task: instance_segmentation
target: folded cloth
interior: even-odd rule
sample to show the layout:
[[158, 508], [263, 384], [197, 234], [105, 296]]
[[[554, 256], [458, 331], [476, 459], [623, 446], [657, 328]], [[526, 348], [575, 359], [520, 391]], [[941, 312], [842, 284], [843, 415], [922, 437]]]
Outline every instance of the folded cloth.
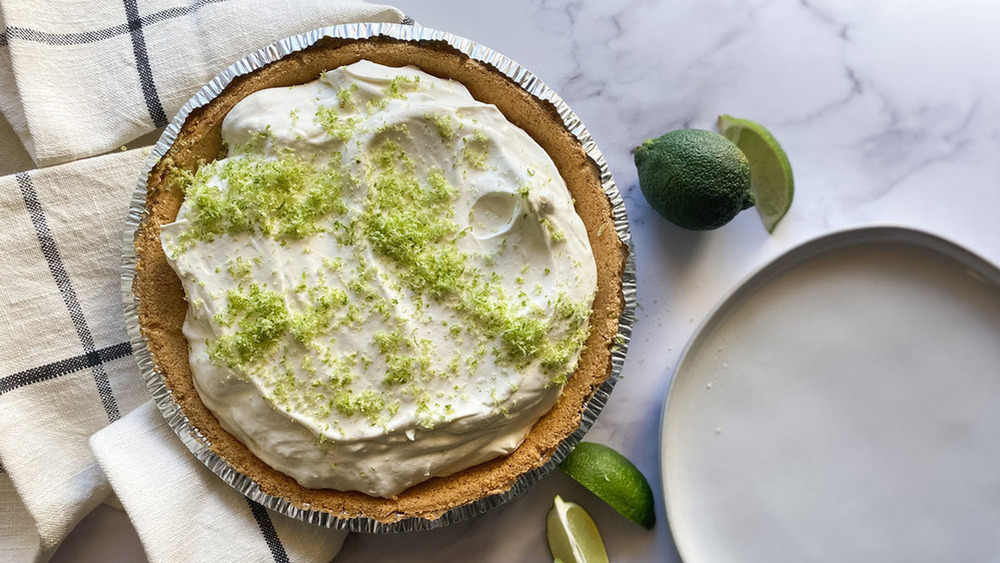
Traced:
[[[147, 402], [116, 423], [95, 434], [90, 441], [99, 462], [135, 525], [149, 559], [154, 562], [211, 561], [330, 561], [339, 550], [347, 532], [326, 529], [273, 513], [229, 487], [194, 457], [175, 435], [152, 402]], [[165, 524], [178, 521], [178, 515], [183, 515], [183, 526]]]
[[237, 58], [276, 39], [324, 26], [357, 21], [401, 22], [404, 16], [396, 9], [355, 0], [143, 0], [103, 0], [84, 2], [24, 0], [4, 0], [0, 5], [0, 108], [38, 165], [43, 166], [69, 161], [114, 150], [128, 141], [164, 125], [200, 86]]
[[0, 176], [5, 176], [18, 172], [35, 168], [34, 164], [29, 155], [24, 148], [20, 140], [5, 118], [0, 114], [0, 158]]
[[[0, 536], [0, 561], [46, 559], [81, 518], [112, 492], [90, 449], [88, 438], [149, 398], [134, 361], [122, 314], [120, 286], [121, 245], [124, 219], [144, 158], [142, 151], [129, 151], [0, 178], [0, 269], [6, 274], [0, 278], [0, 425], [0, 462], [12, 486], [0, 489], [0, 520], [9, 526], [17, 519], [17, 529]], [[8, 553], [8, 543], [28, 544], [20, 535], [35, 537], [33, 550]]]
[[[245, 500], [217, 479], [211, 487], [176, 437], [164, 432], [152, 408], [126, 415], [150, 399], [133, 358], [121, 309], [120, 272], [123, 221], [147, 152], [133, 149], [0, 177], [0, 326], [0, 562], [47, 560], [68, 532], [115, 487], [152, 561], [208, 560], [207, 542], [239, 538], [260, 540], [273, 559], [326, 560], [340, 548], [341, 533], [300, 527]], [[91, 2], [4, 0], [0, 5], [0, 108], [38, 163], [62, 162], [122, 145], [161, 123], [156, 106], [169, 117], [201, 85], [243, 54], [287, 35], [326, 25], [372, 19], [403, 21], [399, 11], [354, 0], [305, 0], [295, 3], [249, 0], [145, 0], [139, 12], [135, 0]], [[162, 505], [153, 507], [154, 492], [144, 488], [152, 475], [173, 483], [191, 480], [192, 484], [160, 490]], [[129, 438], [165, 441], [118, 452], [113, 447]], [[205, 509], [196, 528], [191, 526], [193, 495], [200, 495]], [[100, 465], [89, 444], [91, 436], [124, 417], [128, 418], [93, 441], [102, 454]], [[186, 536], [184, 554], [164, 541], [166, 533]], [[160, 460], [139, 479], [142, 458]], [[232, 551], [219, 554], [221, 560], [259, 560], [256, 556], [232, 557]], [[233, 498], [243, 502], [251, 516], [239, 516]]]
[[40, 540], [38, 532], [30, 515], [18, 496], [8, 475], [0, 469], [0, 543], [0, 555], [4, 555], [4, 560], [13, 561], [31, 560], [38, 551]]

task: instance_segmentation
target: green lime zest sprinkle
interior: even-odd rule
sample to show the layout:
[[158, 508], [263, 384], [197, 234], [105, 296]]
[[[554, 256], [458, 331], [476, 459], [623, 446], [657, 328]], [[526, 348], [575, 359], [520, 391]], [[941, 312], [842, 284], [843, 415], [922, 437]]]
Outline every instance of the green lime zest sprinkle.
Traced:
[[376, 252], [393, 260], [402, 268], [401, 275], [405, 284], [418, 294], [426, 292], [437, 299], [455, 289], [465, 268], [465, 254], [458, 250], [455, 240], [462, 232], [452, 218], [457, 191], [445, 179], [443, 171], [434, 169], [430, 171], [426, 182], [421, 182], [414, 173], [414, 164], [394, 142], [388, 140], [372, 154], [371, 184], [362, 215], [362, 231]]
[[344, 261], [342, 257], [336, 257], [332, 259], [324, 256], [322, 259], [322, 264], [326, 267], [335, 272], [339, 272], [344, 266]]
[[309, 289], [309, 296], [312, 307], [293, 315], [290, 329], [296, 340], [302, 343], [308, 343], [319, 333], [328, 329], [332, 322], [335, 313], [348, 303], [348, 297], [343, 290], [336, 288], [329, 288], [322, 284]]
[[264, 130], [252, 133], [249, 139], [242, 145], [235, 147], [231, 150], [231, 154], [264, 153], [268, 142], [272, 136], [270, 125], [267, 125]]
[[388, 86], [383, 90], [384, 94], [387, 98], [400, 99], [406, 99], [406, 93], [412, 92], [419, 89], [420, 76], [409, 77], [400, 75], [393, 78]]
[[490, 395], [495, 407], [499, 410], [504, 417], [509, 418], [510, 414], [508, 409], [499, 398], [495, 389], [492, 389]]
[[400, 331], [397, 330], [390, 333], [383, 331], [376, 331], [373, 335], [373, 342], [380, 353], [385, 354], [393, 353], [398, 351], [404, 343], [405, 340]]
[[418, 362], [414, 356], [394, 354], [390, 354], [386, 356], [386, 363], [387, 363], [385, 376], [382, 381], [384, 385], [395, 385], [408, 383], [413, 380], [415, 366]]
[[542, 217], [540, 222], [547, 231], [550, 237], [553, 242], [561, 242], [567, 240], [564, 232], [553, 224], [550, 219], [546, 217]]
[[366, 416], [371, 424], [374, 425], [380, 422], [381, 414], [386, 407], [386, 400], [384, 394], [371, 390], [367, 390], [355, 395], [352, 390], [348, 390], [339, 392], [334, 399], [334, 405], [338, 412], [346, 416], [353, 416], [356, 412]]
[[314, 119], [315, 123], [321, 126], [331, 137], [339, 140], [345, 142], [351, 139], [358, 130], [358, 126], [363, 120], [359, 117], [349, 117], [345, 118], [339, 115], [336, 109], [326, 106], [320, 105], [317, 109]]
[[252, 270], [251, 262], [239, 256], [237, 256], [227, 261], [227, 270], [231, 277], [236, 280], [242, 280], [248, 278]]
[[489, 149], [489, 140], [482, 132], [476, 129], [470, 141], [468, 137], [462, 137], [463, 145], [462, 153], [466, 160], [472, 167], [483, 170], [487, 169], [487, 161]]
[[279, 240], [304, 238], [320, 231], [318, 220], [328, 215], [346, 213], [341, 194], [348, 179], [336, 159], [324, 166], [316, 166], [290, 155], [282, 155], [277, 158], [243, 155], [203, 165], [194, 175], [187, 175], [185, 188], [189, 209], [187, 218], [192, 224], [178, 237], [181, 252], [196, 241], [209, 241], [220, 235], [258, 232]]
[[390, 81], [390, 84], [383, 89], [383, 97], [379, 99], [372, 99], [367, 102], [366, 107], [367, 112], [370, 116], [386, 108], [391, 99], [406, 99], [406, 94], [415, 91], [419, 88], [419, 77], [397, 76]]
[[353, 95], [359, 88], [358, 83], [353, 83], [349, 88], [345, 87], [340, 88], [337, 93], [337, 97], [339, 102], [339, 107], [342, 109], [352, 110], [357, 108], [353, 99]]
[[469, 313], [479, 329], [489, 338], [500, 338], [504, 348], [500, 356], [501, 360], [519, 364], [529, 361], [539, 351], [548, 331], [548, 323], [542, 319], [523, 314], [515, 308], [514, 303], [504, 293], [498, 283], [478, 283], [465, 289], [458, 306]]
[[388, 98], [382, 98], [378, 99], [371, 99], [367, 102], [366, 106], [366, 110], [369, 115], [374, 114], [386, 108], [388, 104]]
[[356, 366], [357, 360], [357, 352], [342, 355], [332, 360], [326, 361], [331, 369], [327, 383], [332, 386], [341, 386], [350, 384], [354, 380], [354, 376], [352, 368]]
[[554, 306], [557, 321], [561, 320], [567, 323], [567, 335], [561, 339], [547, 342], [541, 354], [541, 366], [545, 372], [551, 375], [554, 383], [560, 384], [565, 383], [568, 375], [576, 366], [570, 362], [581, 348], [588, 337], [590, 327], [588, 321], [591, 311], [586, 302], [569, 300], [565, 294], [561, 292]]
[[455, 130], [451, 116], [437, 112], [425, 112], [424, 118], [433, 123], [441, 139], [445, 141], [450, 140], [454, 136]]
[[226, 292], [227, 306], [224, 312], [219, 314], [217, 320], [221, 326], [232, 326], [235, 321], [238, 327], [234, 333], [222, 335], [208, 345], [208, 357], [218, 365], [224, 365], [236, 370], [242, 370], [248, 364], [262, 358], [275, 347], [291, 326], [291, 317], [281, 294], [265, 289], [254, 282], [245, 294], [235, 289]]

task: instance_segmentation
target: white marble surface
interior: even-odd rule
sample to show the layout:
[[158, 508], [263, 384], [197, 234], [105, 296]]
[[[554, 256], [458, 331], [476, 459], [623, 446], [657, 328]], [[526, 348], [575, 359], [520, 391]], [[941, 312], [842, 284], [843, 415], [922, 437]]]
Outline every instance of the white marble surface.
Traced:
[[[658, 517], [656, 530], [649, 532], [627, 521], [557, 471], [519, 499], [476, 520], [433, 532], [349, 538], [338, 561], [543, 561], [549, 557], [544, 538], [545, 515], [555, 493], [580, 503], [595, 517], [613, 561], [677, 561], [659, 492], [658, 433], [663, 397], [682, 349], [703, 317], [745, 275], [804, 240], [852, 226], [882, 224], [910, 226], [944, 236], [995, 263], [1000, 263], [1000, 37], [1000, 5], [988, 1], [736, 0], [705, 2], [697, 0], [648, 1], [513, 0], [487, 3], [446, 0], [402, 0], [395, 3], [422, 24], [472, 38], [521, 62], [558, 91], [585, 121], [606, 156], [626, 200], [637, 253], [640, 309], [624, 375], [588, 439], [610, 445], [629, 456], [655, 485]], [[786, 148], [795, 171], [796, 197], [789, 214], [770, 237], [750, 210], [716, 232], [694, 233], [675, 228], [650, 211], [638, 189], [630, 150], [642, 140], [681, 127], [712, 128], [719, 112], [754, 119], [768, 126]], [[141, 549], [121, 516], [104, 507], [82, 523], [53, 561], [142, 560]]]

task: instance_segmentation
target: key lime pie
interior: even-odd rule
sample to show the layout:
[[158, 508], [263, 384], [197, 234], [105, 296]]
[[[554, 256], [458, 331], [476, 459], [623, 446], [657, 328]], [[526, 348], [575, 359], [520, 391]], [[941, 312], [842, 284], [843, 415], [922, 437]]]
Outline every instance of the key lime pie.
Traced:
[[344, 518], [362, 516], [386, 523], [410, 517], [434, 518], [452, 508], [507, 490], [520, 475], [542, 465], [578, 425], [586, 401], [611, 371], [610, 353], [622, 309], [621, 276], [627, 250], [618, 238], [597, 169], [551, 109], [490, 68], [444, 47], [371, 40], [328, 43], [290, 56], [237, 80], [207, 105], [192, 112], [167, 155], [150, 172], [145, 218], [136, 238], [138, 261], [134, 285], [141, 327], [157, 366], [182, 410], [218, 455], [273, 496]]

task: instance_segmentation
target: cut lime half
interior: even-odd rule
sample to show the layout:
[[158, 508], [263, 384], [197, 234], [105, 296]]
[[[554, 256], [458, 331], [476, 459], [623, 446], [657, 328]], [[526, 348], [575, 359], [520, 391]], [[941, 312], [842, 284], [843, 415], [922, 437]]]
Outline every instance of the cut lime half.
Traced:
[[778, 142], [770, 132], [758, 123], [721, 114], [718, 119], [717, 126], [719, 132], [739, 147], [750, 163], [751, 187], [756, 199], [756, 207], [766, 230], [771, 233], [790, 208], [794, 192], [794, 184], [791, 166], [786, 154]]
[[547, 517], [547, 539], [553, 559], [565, 563], [608, 563], [609, 559], [602, 539], [594, 522], [587, 512], [576, 503], [564, 501], [557, 495]]

